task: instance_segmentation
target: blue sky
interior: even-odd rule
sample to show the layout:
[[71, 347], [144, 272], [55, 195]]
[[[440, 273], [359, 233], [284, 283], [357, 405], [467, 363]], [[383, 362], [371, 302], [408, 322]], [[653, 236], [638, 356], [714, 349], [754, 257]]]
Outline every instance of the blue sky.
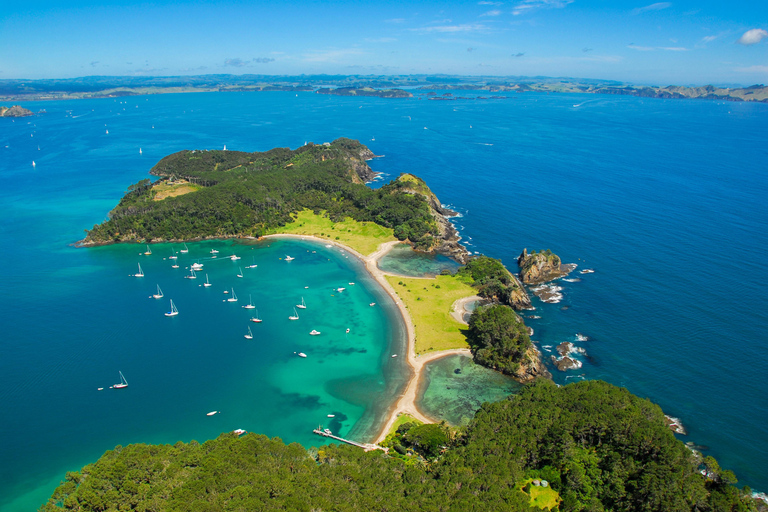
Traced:
[[430, 74], [559, 76], [611, 79], [649, 85], [768, 84], [768, 0], [675, 2], [613, 0], [419, 1], [358, 1], [324, 2], [309, 0], [279, 1], [157, 1], [145, 3], [118, 0], [20, 1], [6, 3], [0, 13], [0, 78], [63, 78], [93, 75], [171, 75], [224, 73], [239, 74]]

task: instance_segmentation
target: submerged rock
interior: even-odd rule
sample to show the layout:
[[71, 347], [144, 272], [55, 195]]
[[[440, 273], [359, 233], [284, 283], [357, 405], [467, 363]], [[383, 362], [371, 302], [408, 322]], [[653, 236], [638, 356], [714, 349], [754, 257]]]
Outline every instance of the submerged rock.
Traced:
[[562, 265], [560, 258], [549, 250], [538, 252], [534, 251], [529, 254], [525, 248], [518, 258], [518, 265], [520, 268], [520, 273], [523, 283], [528, 285], [542, 283], [565, 276], [576, 267], [572, 264]]

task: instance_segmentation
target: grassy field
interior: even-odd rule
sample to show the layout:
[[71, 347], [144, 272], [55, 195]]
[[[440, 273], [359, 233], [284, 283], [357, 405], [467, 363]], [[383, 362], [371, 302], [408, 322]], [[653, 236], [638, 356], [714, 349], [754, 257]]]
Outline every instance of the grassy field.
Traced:
[[162, 200], [168, 197], [173, 197], [182, 195], [199, 190], [201, 186], [192, 184], [187, 182], [169, 184], [163, 181], [158, 183], [153, 186], [153, 190], [155, 194], [153, 199], [156, 201]]
[[418, 425], [422, 425], [422, 422], [410, 415], [406, 413], [402, 413], [397, 416], [395, 421], [390, 429], [387, 434], [387, 436], [394, 434], [399, 427], [405, 423], [410, 422]]
[[374, 252], [381, 243], [397, 240], [393, 234], [393, 230], [371, 222], [359, 222], [348, 218], [344, 221], [335, 223], [321, 215], [315, 215], [311, 210], [304, 210], [295, 217], [296, 221], [285, 226], [270, 231], [266, 234], [284, 233], [289, 234], [312, 235], [340, 242], [350, 247], [364, 255], [368, 255]]
[[[559, 510], [559, 505], [562, 500], [561, 499], [558, 492], [548, 486], [548, 487], [537, 486], [531, 485], [528, 493], [530, 497], [530, 504], [536, 507], [552, 511]], [[524, 486], [533, 481], [533, 479], [528, 479], [516, 485], [521, 491]]]
[[475, 295], [478, 291], [454, 276], [438, 276], [434, 279], [422, 279], [391, 276], [385, 276], [402, 299], [411, 315], [415, 328], [416, 341], [415, 346], [416, 355], [434, 351], [458, 348], [469, 348], [462, 330], [467, 327], [455, 320], [450, 314], [452, 304], [460, 298]]

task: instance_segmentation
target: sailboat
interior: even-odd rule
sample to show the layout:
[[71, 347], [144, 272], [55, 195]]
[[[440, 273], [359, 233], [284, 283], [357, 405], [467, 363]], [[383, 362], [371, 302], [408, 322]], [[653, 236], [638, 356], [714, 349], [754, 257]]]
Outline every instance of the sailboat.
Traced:
[[172, 260], [176, 260], [178, 257], [175, 252], [174, 253], [172, 249], [172, 255], [168, 258]]
[[140, 148], [139, 153], [142, 154], [143, 153], [142, 148]]
[[205, 287], [210, 287], [211, 285], [211, 283], [209, 281], [208, 275], [206, 272], [206, 282], [202, 285]]
[[144, 255], [151, 255], [152, 253], [148, 245], [147, 244], [147, 249], [144, 253]]
[[165, 316], [169, 317], [178, 315], [178, 311], [172, 299], [170, 300], [171, 310], [171, 311], [165, 313]]
[[257, 264], [255, 262], [255, 256], [253, 259], [253, 263], [250, 265], [246, 267], [248, 268], [256, 268], [257, 266]]
[[138, 273], [134, 274], [134, 277], [144, 277], [144, 274], [141, 268], [140, 264], [138, 264]]
[[228, 302], [237, 302], [238, 300], [233, 287], [232, 290], [232, 296], [227, 299]]
[[289, 316], [289, 320], [298, 320], [299, 318], [299, 316], [295, 308], [294, 309], [294, 314], [293, 316]]
[[237, 275], [238, 278], [243, 278], [243, 275], [242, 268], [239, 267], [239, 273]]
[[303, 296], [302, 299], [301, 304], [295, 306], [298, 308], [302, 309], [306, 309], [306, 305]]
[[36, 164], [34, 160], [33, 159], [32, 164], [33, 168], [36, 167]]
[[255, 309], [255, 306], [253, 305], [251, 296], [249, 293], [249, 304], [247, 305], [242, 306], [243, 308], [248, 309]]
[[258, 310], [256, 310], [256, 315], [250, 319], [252, 322], [257, 323], [261, 323], [262, 321], [263, 320], [259, 318]]
[[184, 249], [180, 250], [179, 252], [183, 253], [187, 253], [189, 252], [188, 248], [184, 242]]
[[164, 295], [158, 283], [157, 288], [157, 293], [152, 295], [153, 298], [158, 299], [163, 298]]
[[249, 326], [247, 329], [247, 334], [246, 334], [243, 336], [247, 339], [253, 339], [253, 335]]
[[285, 260], [286, 261], [291, 261], [295, 259], [295, 258], [288, 255], [286, 255]]
[[185, 276], [185, 278], [190, 279], [196, 279], [197, 276], [196, 275], [195, 271], [192, 269], [190, 269], [191, 274], [187, 276]]
[[200, 263], [199, 264], [199, 259], [198, 262], [193, 263], [190, 268], [197, 271], [198, 270], [202, 270], [202, 269], [204, 265]]
[[177, 262], [175, 260], [173, 264], [172, 263], [172, 268], [179, 268], [179, 266]]
[[119, 372], [121, 382], [112, 386], [113, 389], [120, 389], [128, 387], [128, 385], [127, 380], [126, 380], [121, 372]]

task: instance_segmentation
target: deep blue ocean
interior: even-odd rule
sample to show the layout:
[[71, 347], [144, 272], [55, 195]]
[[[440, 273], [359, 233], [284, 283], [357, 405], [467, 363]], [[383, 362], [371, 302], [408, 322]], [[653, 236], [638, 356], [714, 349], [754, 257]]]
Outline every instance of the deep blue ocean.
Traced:
[[[388, 179], [408, 171], [425, 179], [441, 201], [462, 214], [454, 221], [471, 250], [499, 258], [513, 270], [521, 249], [550, 249], [567, 261], [596, 271], [556, 282], [563, 300], [549, 305], [534, 299], [536, 310], [525, 313], [546, 358], [555, 345], [569, 340], [586, 351], [581, 369], [552, 373], [559, 384], [582, 378], [604, 379], [658, 403], [667, 414], [680, 418], [690, 433], [680, 439], [694, 443], [755, 489], [768, 491], [768, 386], [766, 382], [768, 210], [768, 105], [567, 94], [510, 94], [508, 99], [428, 101], [425, 96], [403, 100], [273, 92], [176, 94], [109, 99], [26, 103], [21, 106], [46, 112], [30, 118], [0, 119], [0, 203], [6, 219], [0, 224], [2, 277], [0, 359], [0, 510], [32, 510], [44, 501], [68, 470], [76, 470], [118, 444], [204, 440], [238, 427], [309, 445], [321, 443], [307, 431], [322, 421], [343, 435], [366, 436], [403, 382], [403, 368], [389, 357], [403, 336], [392, 306], [352, 259], [336, 249], [300, 241], [242, 244], [226, 241], [191, 244], [175, 270], [168, 259], [179, 244], [153, 244], [151, 257], [138, 244], [76, 250], [72, 245], [88, 227], [103, 220], [129, 185], [147, 177], [149, 169], [163, 156], [184, 149], [263, 150], [325, 142], [343, 136], [361, 140], [380, 156], [370, 164]], [[197, 281], [182, 279], [188, 266], [199, 259], [205, 266]], [[308, 307], [297, 323], [286, 320], [303, 296]], [[249, 294], [265, 322], [250, 323]], [[118, 381], [121, 370], [131, 385], [125, 390], [108, 389]], [[173, 299], [181, 314], [167, 319], [168, 299]], [[224, 302], [233, 286], [240, 302]], [[159, 283], [166, 297], [149, 299]], [[146, 277], [132, 278], [140, 262]], [[199, 287], [208, 272], [213, 287]], [[243, 258], [236, 263], [224, 257], [234, 252]], [[242, 338], [250, 325], [255, 339]]]

